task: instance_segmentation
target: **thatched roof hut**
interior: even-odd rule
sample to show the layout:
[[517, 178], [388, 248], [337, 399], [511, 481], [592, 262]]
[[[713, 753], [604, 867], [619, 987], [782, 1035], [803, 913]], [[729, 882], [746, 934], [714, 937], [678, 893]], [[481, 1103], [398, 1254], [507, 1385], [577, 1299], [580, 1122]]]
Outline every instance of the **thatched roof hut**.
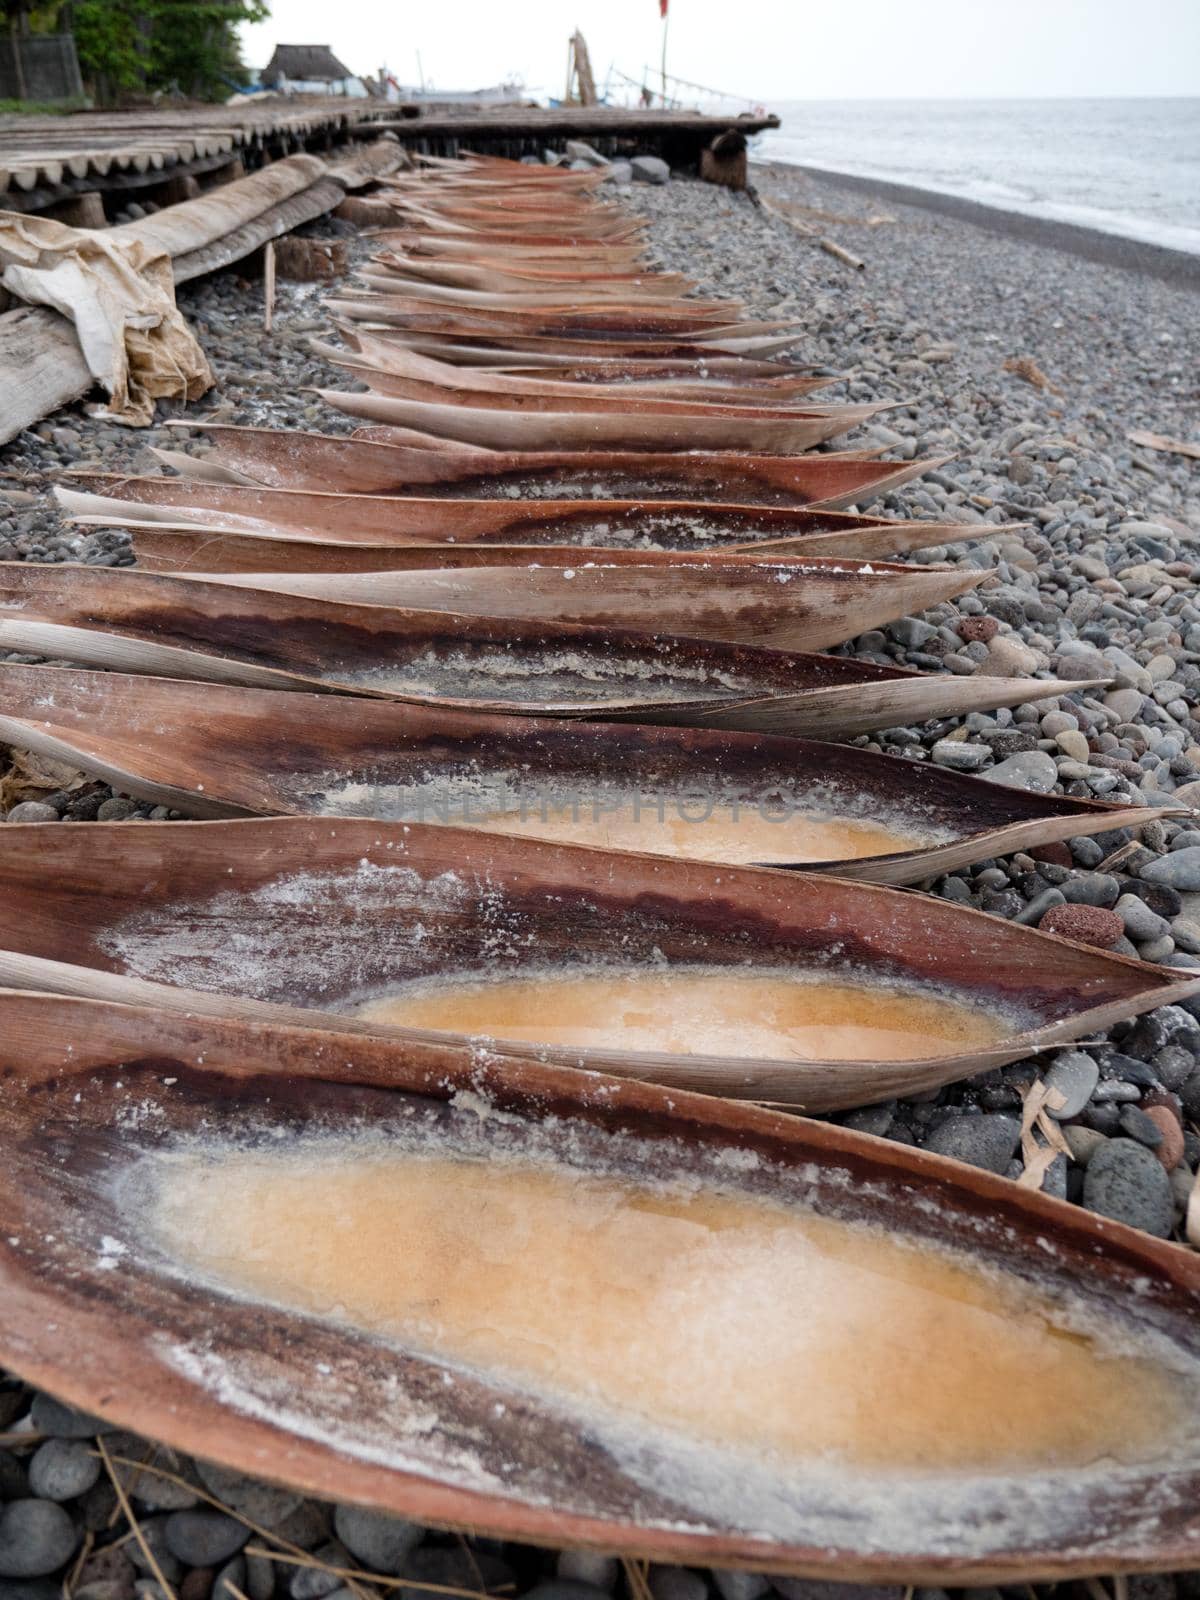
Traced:
[[262, 81], [268, 84], [291, 83], [331, 85], [344, 83], [355, 75], [333, 53], [329, 45], [299, 45], [281, 44], [276, 46], [273, 56], [262, 74]]

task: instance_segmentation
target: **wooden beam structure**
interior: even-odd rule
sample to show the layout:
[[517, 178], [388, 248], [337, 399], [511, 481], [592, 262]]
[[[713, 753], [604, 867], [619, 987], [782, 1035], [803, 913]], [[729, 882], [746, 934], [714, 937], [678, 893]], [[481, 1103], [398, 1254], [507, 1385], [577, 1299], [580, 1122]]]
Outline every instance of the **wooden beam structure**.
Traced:
[[539, 155], [547, 147], [560, 147], [568, 140], [586, 140], [607, 157], [640, 154], [659, 154], [678, 170], [698, 171], [703, 150], [733, 129], [747, 137], [779, 126], [779, 119], [772, 114], [723, 116], [687, 111], [573, 105], [547, 108], [515, 106], [438, 108], [401, 107], [401, 114], [374, 119], [369, 129], [359, 128], [354, 133], [390, 131], [408, 148], [426, 154], [454, 156], [465, 150], [517, 158], [530, 154]]
[[79, 113], [67, 116], [33, 117], [21, 115], [0, 117], [0, 209], [41, 212], [82, 192], [97, 192], [109, 198], [111, 211], [174, 180], [217, 174], [238, 159], [249, 172], [287, 155], [305, 151], [323, 153], [384, 110], [378, 103], [332, 96], [310, 96], [248, 102], [240, 106], [208, 106], [132, 112]]

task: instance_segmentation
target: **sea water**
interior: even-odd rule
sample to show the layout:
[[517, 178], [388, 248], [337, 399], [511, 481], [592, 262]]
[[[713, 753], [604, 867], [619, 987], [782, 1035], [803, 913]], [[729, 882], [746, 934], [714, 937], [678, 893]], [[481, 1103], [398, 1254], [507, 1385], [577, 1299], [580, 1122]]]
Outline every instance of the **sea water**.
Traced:
[[1191, 253], [1200, 252], [1200, 98], [1151, 99], [813, 101], [772, 104], [783, 125], [754, 141], [754, 159], [816, 167], [954, 195], [1004, 210], [1064, 222]]

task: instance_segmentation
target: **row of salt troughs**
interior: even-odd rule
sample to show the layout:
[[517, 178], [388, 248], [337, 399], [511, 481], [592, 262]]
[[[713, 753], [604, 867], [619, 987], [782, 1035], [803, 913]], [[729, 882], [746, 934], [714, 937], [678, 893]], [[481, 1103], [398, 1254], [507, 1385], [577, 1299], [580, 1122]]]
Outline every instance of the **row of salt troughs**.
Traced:
[[[389, 191], [405, 225], [382, 236], [361, 290], [331, 302], [345, 344], [331, 354], [361, 386], [325, 397], [363, 425], [349, 436], [206, 425], [212, 450], [168, 457], [178, 477], [75, 477], [59, 493], [76, 521], [130, 527], [140, 569], [0, 568], [0, 646], [75, 663], [70, 667], [0, 665], [0, 738], [76, 764], [128, 792], [216, 822], [6, 829], [0, 837], [0, 981], [13, 1076], [4, 1095], [0, 1357], [84, 1405], [229, 1464], [445, 1524], [629, 1550], [657, 1559], [941, 1583], [1187, 1562], [1196, 1535], [1197, 1444], [1135, 1448], [1114, 1479], [1053, 1448], [1023, 1462], [1018, 1485], [980, 1439], [973, 1471], [925, 1471], [920, 1453], [906, 1461], [901, 1518], [849, 1479], [759, 1462], [744, 1483], [721, 1439], [683, 1461], [649, 1425], [631, 1452], [561, 1391], [532, 1397], [512, 1380], [276, 1305], [269, 1314], [165, 1265], [144, 1205], [122, 1209], [122, 1174], [205, 1131], [207, 1161], [269, 1139], [380, 1135], [415, 1117], [434, 1147], [598, 1167], [598, 1149], [641, 1182], [717, 1185], [850, 1224], [883, 1223], [903, 1256], [933, 1242], [1150, 1358], [1185, 1368], [1195, 1355], [1195, 1258], [1002, 1179], [744, 1102], [826, 1112], [936, 1087], [1197, 993], [1197, 981], [895, 888], [1018, 848], [1147, 820], [1161, 813], [1025, 793], [835, 743], [814, 742], [1093, 686], [917, 673], [814, 652], [969, 590], [982, 574], [880, 559], [969, 532], [845, 512], [922, 470], [861, 452], [806, 454], [866, 419], [872, 408], [815, 404], [820, 380], [777, 358], [798, 336], [644, 265], [644, 224], [592, 194], [597, 177], [476, 158], [428, 165]], [[924, 994], [978, 1009], [997, 1023], [991, 1038], [910, 1058], [757, 1058], [735, 1053], [488, 1040], [364, 1020], [361, 1004], [407, 986], [613, 970], [805, 977], [877, 994]], [[712, 798], [893, 837], [842, 857], [762, 844], [763, 871], [702, 825], [647, 836], [655, 853], [593, 848], [616, 814]], [[532, 803], [580, 801], [564, 846], [495, 826], [514, 783]], [[1032, 1513], [1038, 1484], [1055, 1484], [1053, 1524]], [[55, 1129], [52, 1158], [37, 1141], [36, 1118]]]

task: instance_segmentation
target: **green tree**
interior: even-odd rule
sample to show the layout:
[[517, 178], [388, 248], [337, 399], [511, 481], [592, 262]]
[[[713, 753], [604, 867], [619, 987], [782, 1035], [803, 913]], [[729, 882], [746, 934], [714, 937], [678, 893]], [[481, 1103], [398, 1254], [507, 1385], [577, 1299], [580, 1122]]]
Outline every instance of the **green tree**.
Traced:
[[126, 95], [173, 91], [198, 99], [222, 99], [244, 70], [239, 54], [236, 28], [241, 23], [263, 20], [270, 12], [266, 0], [76, 0], [68, 9], [82, 72], [98, 99], [111, 101]]

